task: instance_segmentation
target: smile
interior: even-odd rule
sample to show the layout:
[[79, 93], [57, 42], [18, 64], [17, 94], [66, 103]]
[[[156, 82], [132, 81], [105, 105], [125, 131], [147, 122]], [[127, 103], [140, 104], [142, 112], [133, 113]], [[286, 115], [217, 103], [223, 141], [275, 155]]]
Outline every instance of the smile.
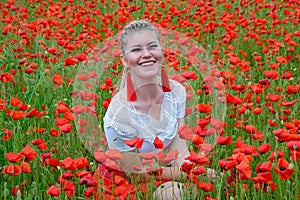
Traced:
[[153, 65], [155, 62], [156, 61], [147, 61], [149, 62], [144, 62], [140, 64], [141, 66], [145, 67]]

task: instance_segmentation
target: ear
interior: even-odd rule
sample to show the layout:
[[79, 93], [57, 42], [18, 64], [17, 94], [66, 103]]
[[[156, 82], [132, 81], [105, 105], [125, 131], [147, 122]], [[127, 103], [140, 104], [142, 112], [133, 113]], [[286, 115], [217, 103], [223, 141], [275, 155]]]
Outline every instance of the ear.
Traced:
[[127, 60], [125, 56], [123, 55], [125, 54], [121, 54], [120, 57], [121, 60], [124, 66], [125, 67], [129, 66], [127, 64]]

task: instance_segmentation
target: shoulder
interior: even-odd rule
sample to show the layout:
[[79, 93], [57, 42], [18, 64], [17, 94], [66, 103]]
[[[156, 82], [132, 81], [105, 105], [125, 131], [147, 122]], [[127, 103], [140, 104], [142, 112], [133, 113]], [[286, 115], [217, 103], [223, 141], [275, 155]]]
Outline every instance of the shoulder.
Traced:
[[126, 105], [127, 100], [126, 102], [125, 99], [126, 101], [126, 96], [123, 90], [121, 90], [115, 94], [111, 99], [111, 103], [110, 101], [109, 107], [113, 107], [120, 104], [125, 105]]
[[175, 80], [170, 79], [170, 81], [169, 79], [170, 85], [172, 89], [172, 91], [176, 96], [181, 95], [185, 95], [186, 91], [185, 92], [185, 87], [180, 83]]
[[105, 115], [105, 118], [110, 117], [114, 119], [118, 119], [119, 118], [115, 116], [124, 115], [128, 114], [128, 108], [130, 107], [127, 101], [126, 102], [126, 97], [122, 91], [117, 92], [112, 98]]

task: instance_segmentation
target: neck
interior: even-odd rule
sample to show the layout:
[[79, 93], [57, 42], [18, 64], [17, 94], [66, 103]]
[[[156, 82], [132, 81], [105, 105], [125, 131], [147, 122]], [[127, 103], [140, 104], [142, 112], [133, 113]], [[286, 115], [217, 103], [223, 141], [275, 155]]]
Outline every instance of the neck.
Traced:
[[150, 82], [152, 83], [145, 83], [136, 89], [137, 99], [143, 101], [149, 101], [154, 100], [155, 97], [161, 92], [162, 92], [162, 89], [160, 85], [154, 82]]

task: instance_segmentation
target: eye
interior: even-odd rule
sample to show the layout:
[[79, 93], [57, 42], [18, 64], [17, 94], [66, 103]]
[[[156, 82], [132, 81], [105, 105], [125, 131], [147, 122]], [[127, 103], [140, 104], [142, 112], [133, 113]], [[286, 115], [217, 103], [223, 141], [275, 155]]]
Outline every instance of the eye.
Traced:
[[150, 44], [148, 48], [151, 49], [158, 49], [159, 47], [159, 45], [157, 44], [151, 44], [151, 46]]
[[141, 48], [134, 48], [129, 51], [131, 52], [137, 52], [141, 50]]

